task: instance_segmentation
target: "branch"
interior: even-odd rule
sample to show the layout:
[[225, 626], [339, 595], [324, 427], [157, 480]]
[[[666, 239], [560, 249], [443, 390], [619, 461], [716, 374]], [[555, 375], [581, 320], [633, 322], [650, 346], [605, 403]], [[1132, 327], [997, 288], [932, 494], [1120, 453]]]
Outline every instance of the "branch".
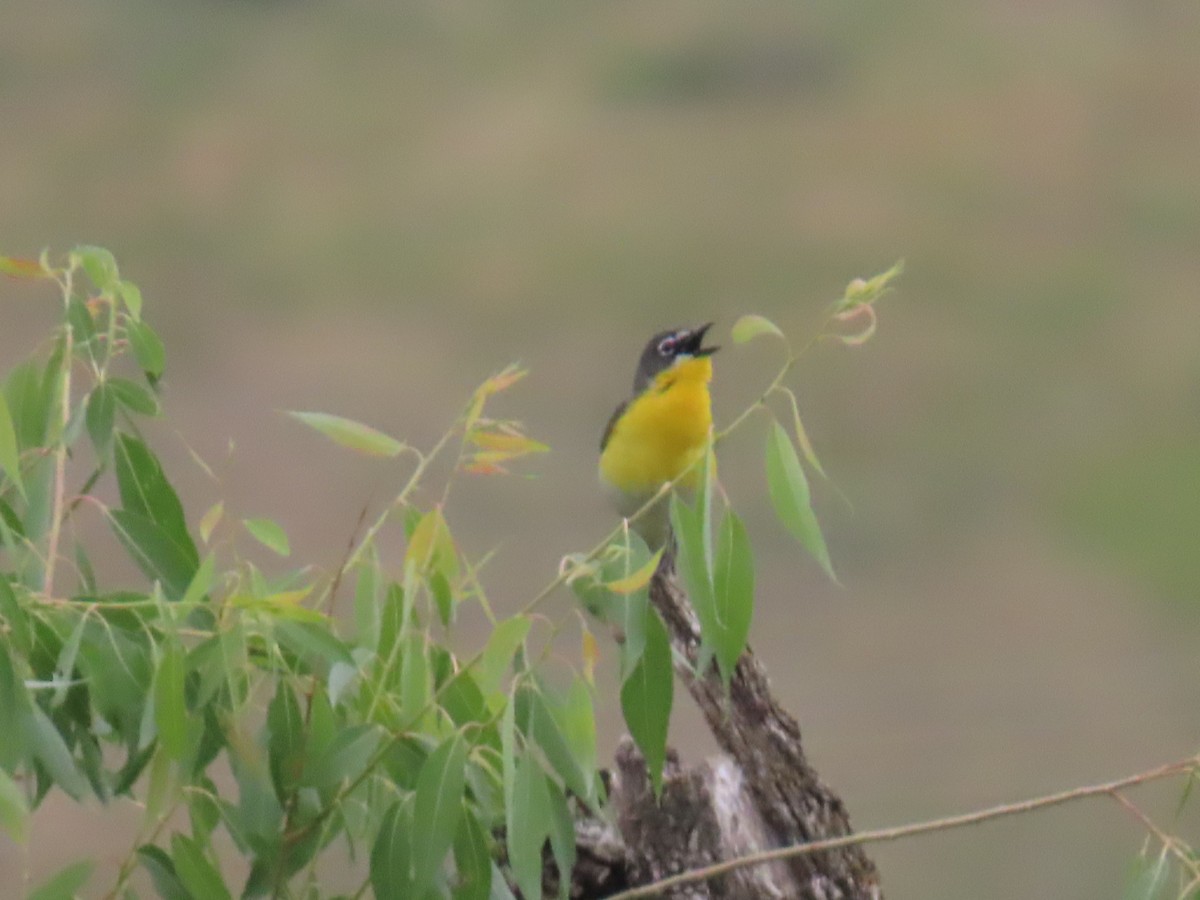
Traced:
[[778, 860], [790, 859], [819, 852], [893, 840], [929, 833], [954, 829], [1002, 817], [1026, 813], [1100, 795], [1118, 796], [1117, 792], [1125, 788], [1178, 775], [1200, 766], [1200, 756], [1195, 756], [1109, 782], [1078, 787], [1057, 793], [953, 816], [864, 832], [764, 851], [684, 873], [613, 895], [608, 900], [629, 900], [660, 895], [673, 888], [706, 880], [741, 868]]
[[[876, 867], [857, 844], [836, 842], [853, 832], [847, 811], [839, 796], [823, 782], [803, 751], [799, 723], [774, 697], [764, 666], [749, 646], [745, 649], [727, 686], [712, 665], [699, 672], [702, 642], [697, 617], [674, 570], [674, 553], [666, 553], [650, 583], [650, 598], [669, 631], [677, 662], [676, 672], [701, 710], [716, 741], [739, 769], [748, 801], [761, 818], [768, 836], [756, 848], [804, 845], [829, 851], [813, 856], [805, 854], [786, 858], [792, 884], [784, 895], [804, 900], [838, 896], [863, 900], [882, 897]], [[730, 847], [721, 856], [739, 860], [745, 851]]]

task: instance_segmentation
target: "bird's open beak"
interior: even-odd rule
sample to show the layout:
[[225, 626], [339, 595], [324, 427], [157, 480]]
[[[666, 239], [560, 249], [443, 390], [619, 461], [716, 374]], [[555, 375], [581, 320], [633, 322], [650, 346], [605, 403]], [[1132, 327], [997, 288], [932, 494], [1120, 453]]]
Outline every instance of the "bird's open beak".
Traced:
[[709, 322], [691, 331], [687, 337], [682, 343], [681, 349], [684, 353], [696, 357], [708, 356], [716, 352], [719, 348], [718, 346], [702, 347], [705, 334], [715, 323]]

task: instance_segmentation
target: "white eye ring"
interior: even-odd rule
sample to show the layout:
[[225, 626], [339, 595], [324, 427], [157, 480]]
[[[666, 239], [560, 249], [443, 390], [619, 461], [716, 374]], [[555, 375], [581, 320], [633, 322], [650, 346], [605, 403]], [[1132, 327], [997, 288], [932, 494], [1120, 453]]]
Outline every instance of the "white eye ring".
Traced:
[[673, 355], [677, 342], [675, 336], [670, 336], [659, 342], [657, 349], [660, 356], [669, 357]]

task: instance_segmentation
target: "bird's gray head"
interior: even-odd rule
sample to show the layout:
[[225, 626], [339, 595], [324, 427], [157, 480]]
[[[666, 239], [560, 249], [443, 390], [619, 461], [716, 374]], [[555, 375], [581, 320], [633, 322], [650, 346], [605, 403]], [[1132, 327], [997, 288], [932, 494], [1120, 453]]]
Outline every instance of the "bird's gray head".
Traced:
[[660, 332], [650, 339], [640, 358], [634, 382], [634, 395], [640, 394], [652, 384], [656, 376], [681, 361], [692, 358], [710, 355], [718, 350], [718, 347], [702, 347], [705, 334], [714, 323], [710, 322], [696, 328], [681, 328]]

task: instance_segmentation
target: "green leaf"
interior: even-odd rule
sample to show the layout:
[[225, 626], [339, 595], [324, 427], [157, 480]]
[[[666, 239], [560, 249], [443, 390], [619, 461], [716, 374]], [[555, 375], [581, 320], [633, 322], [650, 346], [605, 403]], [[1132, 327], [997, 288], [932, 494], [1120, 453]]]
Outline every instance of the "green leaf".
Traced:
[[100, 383], [88, 395], [85, 423], [98, 459], [102, 461], [107, 460], [112, 445], [115, 419], [116, 401], [113, 393], [106, 383]]
[[697, 666], [698, 671], [705, 671], [715, 649], [716, 635], [722, 630], [717, 613], [713, 574], [708, 553], [705, 548], [705, 533], [704, 510], [698, 507], [694, 509], [677, 496], [673, 496], [671, 502], [672, 529], [677, 541], [677, 567], [683, 578], [692, 604], [700, 624], [702, 641]]
[[370, 857], [370, 879], [376, 900], [414, 900], [411, 892], [413, 852], [411, 841], [413, 836], [411, 803], [400, 799], [390, 807], [385, 814], [373, 845]]
[[14, 782], [6, 770], [0, 767], [0, 825], [14, 842], [24, 844], [28, 837], [29, 811], [24, 794], [19, 786]]
[[516, 710], [515, 697], [510, 696], [505, 706], [501, 720], [501, 743], [502, 783], [506, 816], [514, 807], [516, 763]]
[[406, 571], [411, 567], [413, 571], [423, 573], [441, 573], [448, 583], [458, 575], [458, 561], [454, 543], [440, 506], [427, 511], [418, 523], [409, 540], [404, 562]]
[[406, 541], [411, 541], [416, 528], [422, 519], [424, 515], [418, 507], [411, 505], [404, 507], [403, 518], [403, 523], [405, 538]]
[[428, 707], [433, 694], [432, 675], [429, 664], [428, 649], [422, 636], [418, 634], [411, 634], [403, 639], [401, 663], [401, 673], [399, 690], [400, 712], [403, 722], [407, 724], [416, 724], [423, 711]]
[[55, 388], [57, 384], [56, 373], [48, 367], [45, 376], [36, 361], [30, 360], [12, 369], [5, 382], [4, 391], [15, 431], [18, 446], [22, 449], [39, 448], [45, 438], [48, 424], [57, 401]]
[[[7, 720], [15, 724], [0, 742], [0, 766], [11, 771], [25, 762], [33, 740], [31, 723], [32, 703], [25, 685], [13, 667], [13, 656], [5, 646], [0, 654], [0, 709], [4, 709]], [[7, 587], [7, 581], [0, 574], [0, 585]]]
[[373, 558], [358, 566], [354, 597], [354, 618], [356, 629], [356, 640], [359, 645], [367, 647], [377, 646], [380, 629], [381, 614], [380, 607], [380, 578], [377, 578], [377, 570]]
[[324, 413], [289, 411], [288, 415], [316, 430], [343, 446], [369, 455], [381, 457], [395, 457], [405, 449], [405, 444], [374, 428], [347, 418]]
[[754, 605], [754, 567], [751, 549], [745, 528], [740, 519], [731, 509], [727, 509], [722, 520], [714, 564], [714, 620], [716, 628], [710, 639], [726, 686], [747, 643]]
[[[505, 819], [505, 812], [501, 766], [498, 760], [499, 750], [489, 750], [476, 751], [474, 758], [478, 763], [467, 767], [467, 790], [473, 803], [468, 804], [478, 817], [491, 843], [490, 836], [494, 828], [503, 826]], [[500, 742], [498, 737], [495, 745], [500, 748]]]
[[302, 659], [311, 667], [314, 658], [323, 662], [328, 666], [336, 662], [353, 664], [353, 659], [345, 645], [329, 629], [327, 625], [301, 621], [293, 621], [280, 618], [275, 623], [275, 633], [281, 643]]
[[312, 696], [307, 728], [307, 745], [305, 751], [306, 761], [317, 758], [327, 752], [333, 745], [334, 739], [346, 724], [346, 720], [336, 715], [327, 693], [321, 690], [315, 690]]
[[277, 796], [281, 802], [285, 802], [299, 780], [304, 765], [305, 733], [304, 718], [294, 693], [286, 681], [279, 680], [274, 698], [268, 708], [267, 717], [268, 739], [267, 743], [270, 772]]
[[[634, 669], [645, 647], [645, 611], [649, 603], [648, 585], [625, 596], [612, 595], [602, 583], [594, 589], [585, 588], [581, 593], [586, 608], [602, 620], [617, 625], [625, 639], [620, 643], [620, 668], [622, 680]], [[616, 547], [621, 551], [604, 563], [596, 577], [601, 582], [611, 582], [616, 577], [629, 577], [631, 573], [644, 567], [651, 554], [643, 539], [635, 531], [627, 530], [624, 535], [625, 541]], [[604, 596], [615, 602], [604, 602]]]
[[173, 862], [168, 854], [157, 846], [146, 844], [137, 849], [138, 860], [149, 875], [158, 895], [165, 900], [195, 900], [179, 879]]
[[623, 598], [623, 602], [619, 604], [619, 627], [624, 636], [624, 641], [620, 643], [620, 673], [622, 681], [629, 676], [640, 661], [645, 649], [647, 613], [649, 606], [648, 590], [643, 590]]
[[33, 754], [57, 785], [76, 801], [81, 800], [88, 789], [87, 781], [77, 766], [69, 748], [55, 725], [40, 707], [33, 706], [28, 720], [30, 731], [29, 737]]
[[90, 615], [80, 646], [78, 660], [79, 669], [87, 683], [91, 701], [97, 713], [127, 739], [138, 738], [143, 717], [152, 725], [153, 707], [150, 688], [154, 678], [155, 664], [150, 648], [150, 638], [146, 631], [110, 627]]
[[272, 520], [265, 518], [243, 519], [243, 524], [253, 537], [269, 549], [281, 556], [286, 557], [290, 555], [290, 547], [287, 535], [283, 528]]
[[135, 319], [129, 319], [126, 323], [126, 332], [136, 360], [143, 371], [154, 378], [160, 378], [165, 368], [165, 348], [160, 338], [146, 323]]
[[666, 548], [664, 547], [659, 548], [644, 564], [633, 573], [606, 583], [605, 587], [611, 592], [621, 595], [627, 595], [646, 587], [652, 579]]
[[171, 600], [178, 600], [184, 596], [195, 575], [199, 565], [198, 557], [194, 553], [194, 546], [183, 546], [160, 525], [139, 514], [125, 510], [110, 510], [108, 516], [115, 533], [133, 560], [148, 578], [161, 583], [165, 596]]
[[205, 513], [201, 518], [198, 527], [199, 532], [203, 542], [207, 544], [210, 540], [211, 536], [213, 532], [224, 516], [224, 505], [223, 501], [217, 500]]
[[180, 602], [186, 605], [200, 603], [211, 589], [214, 578], [216, 561], [213, 554], [208, 554], [196, 571]]
[[20, 540], [26, 536], [24, 525], [11, 505], [0, 496], [0, 540], [11, 549], [19, 542], [13, 538]]
[[1137, 861], [1123, 896], [1125, 900], [1165, 900], [1166, 895], [1165, 890], [1171, 874], [1170, 862], [1165, 849], [1154, 858], [1140, 857]]
[[378, 635], [375, 647], [376, 654], [382, 658], [391, 661], [393, 651], [404, 632], [404, 617], [405, 601], [404, 590], [400, 585], [393, 583], [387, 586], [379, 611]]
[[315, 759], [310, 759], [303, 772], [302, 784], [321, 790], [334, 787], [361, 774], [371, 760], [379, 746], [381, 735], [375, 725], [361, 724], [342, 729], [336, 734], [326, 751]]
[[504, 874], [500, 870], [494, 861], [492, 867], [492, 887], [490, 895], [490, 900], [519, 900], [509, 887]]
[[476, 667], [477, 678], [481, 691], [487, 696], [499, 690], [502, 681], [512, 662], [513, 657], [517, 649], [524, 641], [530, 629], [531, 621], [528, 617], [518, 614], [499, 623], [494, 627]]
[[476, 681], [472, 670], [464, 668], [457, 671], [441, 690], [439, 700], [440, 704], [456, 725], [461, 727], [471, 724], [481, 725], [491, 721], [491, 714]]
[[307, 834], [295, 844], [291, 844], [291, 849], [282, 851], [275, 846], [268, 846], [263, 854], [254, 858], [242, 889], [241, 900], [258, 900], [271, 897], [277, 881], [284, 882], [293, 873], [291, 862], [301, 844], [309, 844], [312, 840]]
[[701, 525], [703, 556], [704, 565], [709, 578], [711, 579], [713, 570], [713, 491], [716, 464], [715, 455], [710, 444], [706, 451], [701, 472], [702, 477], [696, 493], [696, 507], [701, 516]]
[[516, 765], [512, 805], [507, 809], [506, 832], [509, 860], [518, 887], [524, 897], [541, 897], [542, 849], [549, 834], [551, 825], [550, 801], [545, 776], [533, 757], [526, 754], [521, 756]]
[[158, 416], [161, 411], [157, 397], [143, 386], [124, 378], [115, 377], [107, 379], [107, 383], [118, 405], [131, 412], [151, 417]]
[[665, 627], [652, 607], [647, 607], [645, 626], [646, 644], [640, 660], [621, 688], [621, 705], [626, 725], [646, 760], [649, 774], [656, 796], [661, 795], [669, 721], [673, 700], [673, 671], [670, 641]]
[[786, 339], [781, 329], [765, 317], [755, 314], [748, 314], [739, 318], [733, 326], [731, 334], [734, 344], [742, 344], [762, 335], [769, 335], [784, 339]]
[[799, 404], [794, 392], [785, 386], [781, 386], [777, 389], [788, 397], [793, 414], [793, 424], [797, 441], [805, 459], [811, 468], [828, 481], [829, 477], [815, 451], [802, 420], [799, 409]]
[[38, 888], [27, 894], [27, 900], [72, 900], [89, 879], [95, 864], [93, 860], [83, 860], [67, 866]]
[[193, 896], [207, 900], [231, 900], [231, 896], [215, 862], [206, 855], [203, 848], [194, 840], [184, 835], [177, 833], [172, 836], [171, 852], [177, 875], [182, 883]]
[[770, 495], [777, 517], [800, 543], [819, 563], [833, 582], [837, 580], [822, 533], [811, 505], [810, 490], [797, 454], [786, 432], [778, 422], [773, 422], [766, 446], [766, 472]]
[[76, 346], [81, 347], [86, 345], [96, 337], [96, 323], [86, 303], [80, 297], [73, 297], [68, 301], [67, 312], [67, 320], [70, 326]]
[[116, 288], [119, 280], [119, 274], [116, 260], [110, 251], [101, 247], [86, 245], [81, 245], [74, 248], [71, 254], [73, 261], [77, 260], [97, 289], [101, 292]]
[[454, 856], [458, 879], [453, 891], [454, 900], [489, 900], [492, 882], [492, 862], [486, 834], [478, 819], [463, 800], [463, 810], [458, 830], [454, 842]]
[[9, 478], [17, 488], [18, 492], [24, 497], [25, 490], [20, 471], [20, 459], [16, 433], [7, 400], [2, 392], [0, 392], [0, 468]]
[[[56, 466], [53, 454], [35, 455], [24, 474], [27, 498], [27, 505], [22, 517], [26, 540], [33, 546], [46, 535], [52, 518], [56, 483]], [[23, 570], [26, 574], [26, 582], [41, 583], [41, 574], [32, 574], [42, 572], [40, 559], [26, 559]], [[21, 555], [30, 556], [23, 547]]]
[[427, 583], [434, 600], [438, 613], [439, 619], [444, 627], [448, 628], [453, 624], [456, 600], [448, 580], [442, 572], [433, 572], [430, 576]]
[[[29, 656], [33, 643], [33, 631], [29, 616], [22, 608], [5, 574], [0, 574], [0, 633], [4, 633], [13, 644], [18, 656]], [[15, 708], [2, 702], [7, 698], [0, 692], [0, 709], [10, 710]], [[3, 665], [7, 664], [9, 655], [5, 652]], [[0, 754], [0, 768], [2, 766], [4, 755]]]
[[[565, 794], [558, 784], [548, 778], [546, 782], [547, 789], [549, 836], [554, 859], [559, 873], [571, 873], [576, 860], [576, 837], [573, 817]], [[560, 900], [569, 900], [571, 881], [570, 876], [559, 878]]]
[[143, 820], [148, 826], [158, 821], [167, 809], [169, 804], [178, 798], [181, 785], [178, 777], [179, 767], [174, 765], [163, 747], [149, 744], [148, 749], [154, 749], [150, 763], [145, 794]]
[[413, 810], [414, 821], [421, 824], [412, 837], [414, 871], [411, 895], [418, 898], [431, 885], [453, 843], [461, 815], [468, 747], [466, 740], [457, 732], [436, 748], [425, 761], [418, 777]]
[[51, 708], [58, 708], [64, 701], [67, 689], [66, 685], [73, 679], [75, 672], [75, 666], [83, 634], [88, 621], [88, 616], [80, 615], [77, 620], [75, 625], [67, 639], [63, 643], [57, 656], [54, 673], [54, 678], [61, 686], [56, 688], [51, 704]]
[[357, 684], [360, 672], [356, 666], [338, 661], [331, 665], [327, 680], [327, 689], [330, 701], [333, 706], [340, 704], [349, 690]]
[[593, 696], [588, 684], [582, 677], [576, 676], [573, 680], [563, 703], [552, 710], [577, 763], [586, 775], [588, 782], [594, 792], [596, 785], [597, 737]]
[[105, 762], [103, 758], [98, 736], [94, 733], [85, 733], [78, 736], [80, 759], [80, 767], [94, 795], [103, 803], [111, 799], [110, 781], [105, 770]]
[[180, 761], [188, 751], [188, 714], [184, 692], [185, 664], [183, 649], [175, 640], [167, 642], [155, 676], [154, 687], [154, 713], [160, 741], [169, 757]]
[[199, 562], [198, 553], [188, 531], [182, 505], [174, 489], [168, 481], [158, 460], [145, 444], [130, 434], [117, 433], [114, 454], [119, 493], [124, 509], [142, 516], [157, 524], [192, 561], [193, 571]]
[[284, 821], [284, 811], [276, 796], [265, 766], [261, 764], [261, 758], [257, 747], [239, 748], [235, 741], [228, 754], [231, 770], [237, 784], [238, 801], [236, 807], [230, 802], [225, 803], [225, 819], [231, 835], [240, 835], [239, 842], [244, 843], [249, 840], [260, 842], [262, 846], [275, 847]]
[[542, 750], [548, 762], [571, 790], [585, 800], [592, 800], [594, 788], [590, 772], [577, 758], [551, 708], [552, 700], [541, 691], [527, 683], [517, 694], [518, 718], [526, 721], [526, 733]]
[[[227, 678], [231, 674], [250, 670], [246, 660], [245, 633], [241, 622], [231, 624], [191, 650], [190, 664], [197, 673], [199, 680], [193, 700], [196, 705], [202, 707], [207, 706], [227, 685]], [[232, 702], [235, 706], [239, 701], [233, 698]]]
[[143, 300], [141, 292], [137, 285], [126, 280], [121, 280], [118, 286], [118, 293], [128, 309], [130, 315], [135, 321], [140, 319], [143, 304]]
[[390, 743], [382, 760], [383, 772], [400, 791], [414, 792], [416, 788], [416, 781], [421, 768], [428, 756], [428, 748], [425, 744], [424, 735], [419, 736], [414, 733]]

